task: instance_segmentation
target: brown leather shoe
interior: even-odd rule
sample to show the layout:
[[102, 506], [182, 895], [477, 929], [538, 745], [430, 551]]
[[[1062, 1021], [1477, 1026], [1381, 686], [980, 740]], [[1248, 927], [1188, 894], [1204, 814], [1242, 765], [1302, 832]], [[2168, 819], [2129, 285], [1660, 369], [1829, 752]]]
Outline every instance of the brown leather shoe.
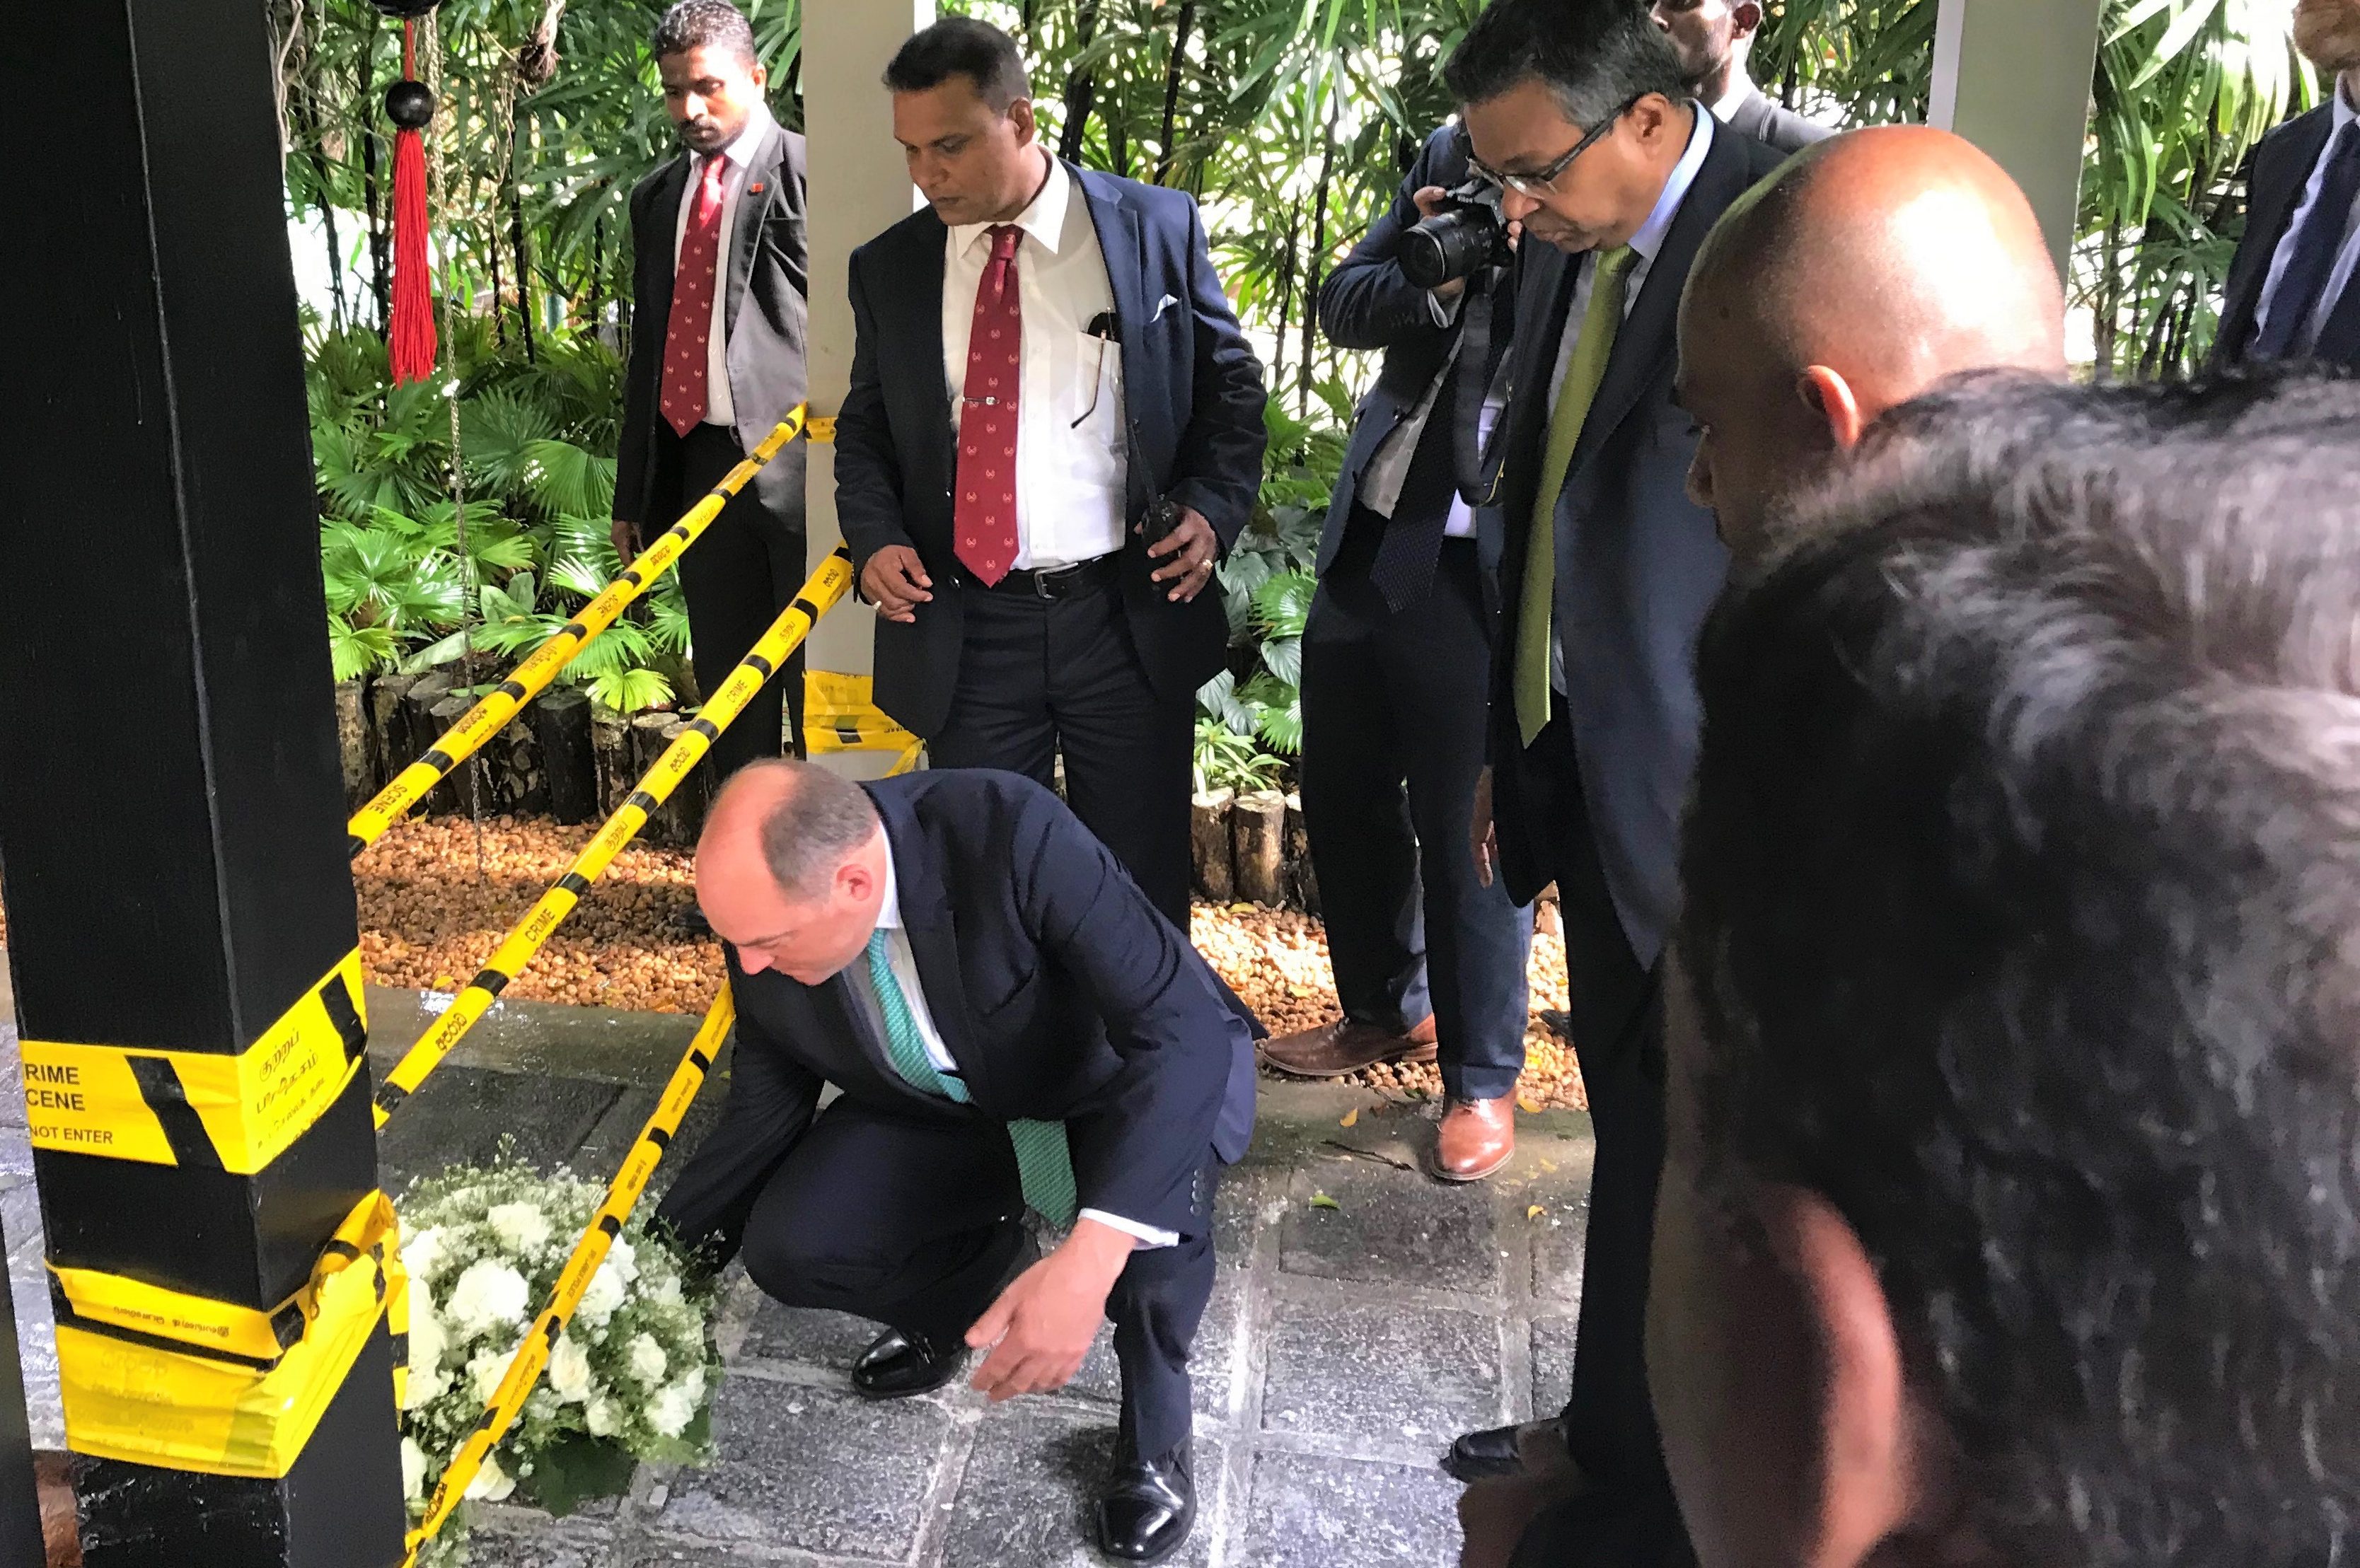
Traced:
[[1469, 1182], [1482, 1180], [1498, 1171], [1513, 1156], [1514, 1142], [1514, 1100], [1513, 1094], [1485, 1100], [1450, 1099], [1439, 1127], [1428, 1171], [1446, 1181]]
[[1360, 1071], [1378, 1063], [1432, 1062], [1437, 1054], [1435, 1024], [1431, 1016], [1405, 1034], [1347, 1018], [1266, 1041], [1262, 1048], [1262, 1060], [1279, 1073], [1300, 1078], [1332, 1078]]

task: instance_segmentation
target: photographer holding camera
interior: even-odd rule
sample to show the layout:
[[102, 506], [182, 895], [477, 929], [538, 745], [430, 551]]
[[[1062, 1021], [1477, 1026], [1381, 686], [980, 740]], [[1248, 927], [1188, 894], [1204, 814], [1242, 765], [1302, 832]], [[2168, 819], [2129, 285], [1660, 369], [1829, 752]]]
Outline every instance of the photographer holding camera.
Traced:
[[1318, 587], [1304, 640], [1302, 799], [1344, 1018], [1268, 1044], [1266, 1061], [1294, 1076], [1328, 1077], [1393, 1061], [1438, 1059], [1449, 1102], [1428, 1170], [1446, 1181], [1480, 1181], [1513, 1153], [1513, 1091], [1523, 1064], [1529, 920], [1500, 887], [1480, 883], [1463, 849], [1480, 772], [1502, 537], [1501, 514], [1477, 506], [1480, 448], [1498, 407], [1496, 376], [1513, 325], [1509, 243], [1496, 192], [1470, 176], [1464, 131], [1449, 125], [1429, 136], [1390, 205], [1320, 291], [1319, 321], [1338, 346], [1385, 351], [1381, 376], [1361, 403], [1320, 542]]

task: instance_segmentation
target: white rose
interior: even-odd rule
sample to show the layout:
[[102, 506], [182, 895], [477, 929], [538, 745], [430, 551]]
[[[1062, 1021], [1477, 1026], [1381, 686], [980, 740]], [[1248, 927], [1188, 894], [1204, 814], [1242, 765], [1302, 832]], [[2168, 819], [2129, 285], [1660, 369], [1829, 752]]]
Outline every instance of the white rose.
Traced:
[[401, 1443], [400, 1454], [403, 1479], [403, 1494], [407, 1501], [422, 1500], [425, 1474], [428, 1466], [427, 1456], [413, 1438], [404, 1437]]
[[443, 1311], [464, 1335], [471, 1337], [498, 1324], [521, 1323], [530, 1293], [526, 1279], [514, 1269], [492, 1259], [482, 1259], [469, 1266], [456, 1279]]
[[503, 1501], [513, 1493], [516, 1484], [514, 1478], [507, 1475], [495, 1458], [487, 1456], [477, 1475], [466, 1488], [464, 1496], [466, 1500]]
[[467, 1362], [466, 1372], [476, 1401], [488, 1403], [496, 1394], [516, 1353], [516, 1346], [503, 1350], [480, 1352]]
[[694, 1415], [697, 1402], [683, 1384], [675, 1383], [661, 1389], [650, 1399], [645, 1413], [650, 1427], [664, 1438], [676, 1438], [680, 1436]]
[[412, 1311], [408, 1337], [409, 1366], [412, 1377], [430, 1377], [438, 1369], [447, 1347], [447, 1336], [441, 1320], [422, 1298], [413, 1297]]
[[602, 1329], [624, 1302], [626, 1292], [625, 1280], [617, 1270], [611, 1257], [595, 1273], [575, 1312], [575, 1320], [591, 1329]]
[[646, 1299], [659, 1307], [672, 1307], [683, 1303], [683, 1296], [681, 1282], [677, 1276], [668, 1274], [650, 1289], [646, 1293]]
[[627, 1285], [636, 1280], [640, 1271], [633, 1247], [628, 1240], [618, 1237], [612, 1242], [606, 1263], [614, 1268], [621, 1279]]
[[612, 1399], [602, 1395], [590, 1400], [585, 1410], [585, 1423], [591, 1435], [601, 1438], [613, 1436], [622, 1429], [623, 1420], [620, 1410]]
[[451, 1373], [441, 1371], [424, 1375], [413, 1371], [408, 1380], [405, 1410], [413, 1412], [421, 1410], [446, 1393], [453, 1385]]
[[515, 1203], [494, 1206], [487, 1211], [486, 1218], [497, 1236], [512, 1250], [521, 1255], [538, 1254], [549, 1243], [552, 1234], [552, 1225], [546, 1214], [539, 1205], [529, 1203]]
[[668, 1368], [668, 1359], [661, 1346], [648, 1334], [642, 1333], [634, 1337], [628, 1347], [629, 1373], [644, 1387], [652, 1388], [662, 1379]]
[[400, 1247], [400, 1256], [406, 1270], [415, 1279], [427, 1280], [436, 1272], [444, 1259], [446, 1237], [441, 1226], [429, 1226], [404, 1238]]
[[687, 1391], [687, 1396], [693, 1403], [703, 1400], [706, 1388], [706, 1368], [701, 1365], [692, 1368], [679, 1381], [679, 1386]]
[[565, 1403], [582, 1403], [587, 1400], [592, 1384], [592, 1375], [587, 1351], [569, 1335], [561, 1337], [552, 1354], [549, 1365], [549, 1388]]

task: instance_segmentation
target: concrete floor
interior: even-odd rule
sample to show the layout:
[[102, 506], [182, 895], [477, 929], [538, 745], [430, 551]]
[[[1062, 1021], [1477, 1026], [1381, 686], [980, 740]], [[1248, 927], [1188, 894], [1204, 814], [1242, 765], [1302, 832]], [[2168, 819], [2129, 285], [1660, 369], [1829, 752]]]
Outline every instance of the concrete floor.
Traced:
[[[1266, 1568], [1448, 1568], [1457, 1562], [1456, 1486], [1435, 1464], [1454, 1433], [1557, 1408], [1568, 1384], [1590, 1149], [1586, 1116], [1525, 1117], [1517, 1160], [1497, 1179], [1471, 1190], [1435, 1184], [1412, 1170], [1433, 1131], [1424, 1114], [1338, 1088], [1267, 1083], [1256, 1148], [1223, 1185], [1218, 1210], [1220, 1279], [1196, 1352], [1200, 1523], [1176, 1563]], [[844, 1370], [874, 1326], [770, 1303], [738, 1277], [718, 1331], [727, 1369], [716, 1399], [714, 1462], [672, 1473], [643, 1468], [628, 1497], [560, 1521], [518, 1507], [484, 1509], [473, 1555], [481, 1568], [707, 1568], [752, 1563], [943, 1568], [1101, 1562], [1086, 1544], [1087, 1503], [1111, 1445], [1117, 1373], [1105, 1339], [1065, 1392], [989, 1409], [961, 1384], [925, 1399], [872, 1405], [849, 1394]], [[485, 1159], [507, 1137], [528, 1160], [604, 1174], [627, 1149], [694, 1024], [692, 1018], [505, 1003], [385, 1131], [379, 1147], [388, 1191], [452, 1161]], [[54, 1355], [12, 1027], [0, 1046], [0, 1204], [37, 1446], [62, 1447]], [[433, 999], [372, 990], [372, 1051], [381, 1067], [425, 1026]], [[691, 1143], [718, 1106], [718, 1083], [683, 1131]]]

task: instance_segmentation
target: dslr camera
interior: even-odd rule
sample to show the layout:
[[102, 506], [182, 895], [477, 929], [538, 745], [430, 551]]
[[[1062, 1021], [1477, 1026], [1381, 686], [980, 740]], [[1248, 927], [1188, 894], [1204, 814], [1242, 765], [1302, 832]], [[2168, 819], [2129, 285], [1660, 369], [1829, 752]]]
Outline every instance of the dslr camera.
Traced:
[[1488, 267], [1508, 265], [1513, 254], [1508, 241], [1500, 190], [1479, 176], [1447, 192], [1445, 210], [1415, 224], [1404, 234], [1396, 258], [1406, 278], [1417, 288], [1430, 289], [1452, 279], [1467, 278]]

